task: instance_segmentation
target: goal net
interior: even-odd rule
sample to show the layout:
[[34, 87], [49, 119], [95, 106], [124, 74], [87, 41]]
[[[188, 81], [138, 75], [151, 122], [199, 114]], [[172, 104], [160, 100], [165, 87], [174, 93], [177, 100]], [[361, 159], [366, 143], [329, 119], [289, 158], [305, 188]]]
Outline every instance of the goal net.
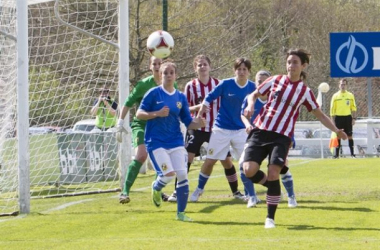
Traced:
[[[29, 84], [29, 142], [30, 188], [31, 198], [52, 197], [114, 191], [120, 188], [120, 175], [118, 165], [118, 146], [113, 129], [105, 131], [93, 129], [95, 116], [91, 114], [91, 109], [104, 88], [109, 90], [108, 96], [120, 105], [118, 98], [118, 6], [118, 0], [95, 1], [89, 0], [28, 0]], [[0, 121], [2, 125], [0, 132], [0, 214], [10, 214], [18, 211], [18, 196], [17, 135], [16, 127], [17, 121], [17, 98], [16, 47], [17, 41], [16, 28], [16, 0], [0, 0]], [[103, 107], [97, 112], [105, 112]], [[82, 125], [74, 128], [77, 123]]]

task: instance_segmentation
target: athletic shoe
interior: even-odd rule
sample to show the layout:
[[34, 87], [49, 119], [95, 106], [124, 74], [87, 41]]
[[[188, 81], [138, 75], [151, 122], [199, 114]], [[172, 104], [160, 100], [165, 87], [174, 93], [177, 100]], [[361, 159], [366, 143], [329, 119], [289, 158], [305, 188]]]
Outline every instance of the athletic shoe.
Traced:
[[161, 206], [162, 198], [162, 193], [161, 191], [157, 191], [153, 188], [155, 181], [153, 181], [152, 184], [152, 200], [153, 204], [157, 207], [160, 207]]
[[190, 201], [192, 202], [196, 202], [198, 201], [200, 196], [203, 194], [204, 190], [202, 189], [200, 189], [197, 187], [190, 197]]
[[170, 202], [177, 202], [177, 198], [175, 190], [169, 197], [168, 200]]
[[257, 202], [257, 198], [255, 196], [252, 196], [248, 197], [248, 199], [247, 208], [251, 208], [256, 206]]
[[181, 212], [177, 214], [176, 219], [180, 221], [187, 222], [192, 222], [193, 220], [187, 216], [186, 216], [185, 212]]
[[162, 198], [162, 201], [167, 202], [169, 198], [169, 195], [166, 194], [162, 192], [161, 194]]
[[333, 159], [339, 159], [339, 156], [333, 156]]
[[236, 199], [245, 200], [246, 199], [245, 195], [244, 195], [239, 191], [235, 191], [237, 192], [233, 193], [233, 197]]
[[265, 224], [265, 229], [268, 229], [275, 228], [275, 223], [273, 219], [267, 218], [266, 217]]
[[356, 158], [356, 155], [351, 155], [351, 158]]
[[119, 199], [119, 203], [124, 204], [129, 203], [130, 201], [130, 200], [129, 196], [124, 194], [120, 194]]
[[297, 207], [297, 205], [298, 205], [294, 195], [289, 197], [288, 198], [288, 207], [293, 208]]
[[258, 204], [262, 202], [261, 199], [259, 199], [256, 195], [256, 203]]

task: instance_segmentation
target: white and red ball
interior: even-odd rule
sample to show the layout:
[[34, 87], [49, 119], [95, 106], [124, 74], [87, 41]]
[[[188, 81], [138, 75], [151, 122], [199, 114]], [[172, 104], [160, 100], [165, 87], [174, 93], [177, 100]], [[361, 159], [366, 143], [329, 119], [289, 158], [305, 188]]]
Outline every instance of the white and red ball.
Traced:
[[147, 48], [150, 54], [155, 57], [163, 59], [168, 57], [171, 53], [174, 47], [174, 40], [172, 36], [167, 32], [166, 31], [158, 30], [149, 35], [148, 39], [147, 40]]

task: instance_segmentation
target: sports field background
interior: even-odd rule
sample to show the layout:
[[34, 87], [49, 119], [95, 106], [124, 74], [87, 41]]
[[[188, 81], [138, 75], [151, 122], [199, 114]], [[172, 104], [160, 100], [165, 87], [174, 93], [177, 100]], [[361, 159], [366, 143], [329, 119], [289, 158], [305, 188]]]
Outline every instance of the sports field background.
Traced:
[[[213, 174], [206, 187], [206, 191], [198, 203], [188, 203], [187, 214], [196, 221], [190, 223], [175, 221], [176, 204], [166, 202], [158, 209], [152, 205], [150, 198], [150, 185], [154, 177], [153, 171], [138, 177], [131, 193], [131, 203], [124, 205], [118, 204], [118, 193], [111, 193], [98, 195], [45, 199], [33, 199], [31, 203], [32, 213], [26, 216], [0, 218], [0, 249], [380, 249], [380, 173], [379, 158], [364, 158], [358, 159], [342, 158], [338, 160], [328, 159], [290, 159], [290, 169], [293, 174], [296, 194], [299, 206], [294, 209], [288, 208], [285, 195], [276, 213], [276, 229], [264, 229], [264, 222], [266, 214], [266, 203], [258, 204], [256, 208], [247, 209], [245, 203], [232, 198], [221, 164], [215, 166]], [[189, 174], [191, 193], [196, 186], [201, 162], [196, 162]], [[256, 185], [259, 197], [265, 201], [265, 189]], [[164, 190], [169, 194], [173, 188], [173, 183]]]

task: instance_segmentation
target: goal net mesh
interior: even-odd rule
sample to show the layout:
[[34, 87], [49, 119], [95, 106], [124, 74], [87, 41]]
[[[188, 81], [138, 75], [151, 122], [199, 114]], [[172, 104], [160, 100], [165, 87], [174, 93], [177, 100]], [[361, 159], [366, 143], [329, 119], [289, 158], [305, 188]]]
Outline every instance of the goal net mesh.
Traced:
[[[93, 130], [95, 117], [90, 112], [102, 89], [109, 89], [109, 97], [118, 103], [118, 50], [116, 45], [118, 40], [118, 2], [114, 0], [95, 1], [85, 0], [62, 0], [58, 1], [36, 0], [28, 0], [29, 74], [29, 138], [30, 188], [32, 198], [64, 196], [70, 195], [114, 191], [119, 188], [118, 147], [113, 129], [107, 131]], [[17, 124], [17, 71], [16, 0], [0, 0], [0, 117], [2, 126], [0, 132], [0, 214], [6, 214], [18, 210], [18, 201]], [[72, 130], [76, 123], [83, 124], [76, 130]], [[103, 107], [97, 112], [104, 112]]]

